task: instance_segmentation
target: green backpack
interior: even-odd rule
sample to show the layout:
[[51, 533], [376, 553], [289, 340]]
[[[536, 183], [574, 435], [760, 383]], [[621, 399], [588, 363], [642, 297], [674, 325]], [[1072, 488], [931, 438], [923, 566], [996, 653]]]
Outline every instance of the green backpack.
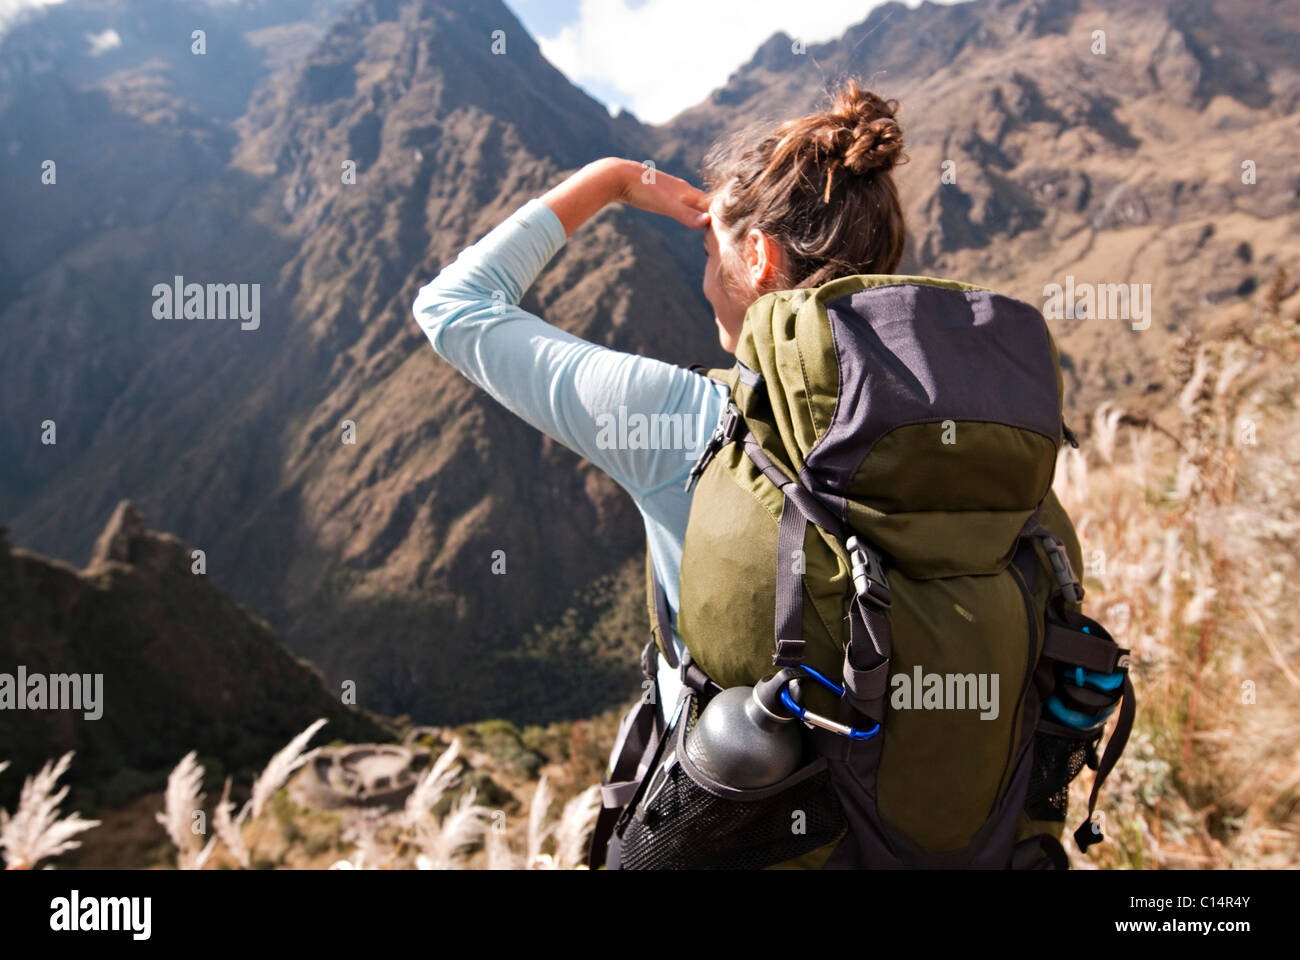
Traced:
[[[1088, 817], [1074, 836], [1082, 849], [1101, 838], [1094, 816], [1097, 791], [1123, 749], [1134, 714], [1127, 655], [1099, 624], [1081, 614], [1080, 551], [1072, 526], [1051, 490], [1058, 450], [1071, 436], [1062, 419], [1062, 383], [1057, 350], [1042, 315], [1029, 305], [972, 285], [920, 277], [857, 275], [810, 288], [766, 294], [749, 306], [733, 369], [709, 372], [731, 389], [729, 406], [690, 477], [696, 486], [683, 549], [677, 629], [689, 653], [676, 665], [664, 598], [647, 564], [653, 642], [642, 661], [650, 677], [655, 646], [682, 672], [684, 686], [670, 730], [657, 709], [642, 703], [625, 717], [608, 775], [591, 861], [614, 867], [919, 867], [1066, 868], [1060, 841], [1070, 784], [1085, 762], [1097, 770]], [[713, 781], [685, 747], [692, 726], [717, 690], [756, 684], [776, 674], [804, 721], [805, 763], [771, 788], [747, 792]], [[1119, 705], [1120, 720], [1100, 762], [1095, 753], [1106, 718]]]

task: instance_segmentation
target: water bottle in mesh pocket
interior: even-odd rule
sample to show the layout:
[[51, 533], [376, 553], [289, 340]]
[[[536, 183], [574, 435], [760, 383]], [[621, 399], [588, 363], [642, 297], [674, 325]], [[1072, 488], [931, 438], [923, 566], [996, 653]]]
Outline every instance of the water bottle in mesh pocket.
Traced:
[[618, 827], [621, 843], [620, 868], [627, 869], [760, 869], [793, 859], [835, 840], [847, 828], [825, 760], [819, 757], [772, 786], [754, 790], [737, 790], [708, 779], [691, 759], [686, 748], [687, 736], [701, 712], [696, 697], [692, 695], [658, 765], [648, 778], [642, 795]]
[[1121, 696], [1123, 676], [1120, 672], [1102, 673], [1067, 664], [1056, 664], [1054, 668], [1055, 684], [1052, 694], [1045, 703], [1034, 738], [1033, 768], [1025, 808], [1029, 817], [1036, 820], [1063, 821], [1067, 814], [1069, 786], [1085, 764], [1093, 769], [1097, 768], [1096, 748], [1108, 717], [1114, 710]]
[[1025, 806], [1026, 815], [1035, 820], [1062, 822], [1066, 819], [1070, 785], [1081, 770], [1088, 762], [1090, 756], [1095, 756], [1096, 734], [1085, 739], [1077, 735], [1061, 735], [1041, 728], [1034, 733], [1033, 763]]

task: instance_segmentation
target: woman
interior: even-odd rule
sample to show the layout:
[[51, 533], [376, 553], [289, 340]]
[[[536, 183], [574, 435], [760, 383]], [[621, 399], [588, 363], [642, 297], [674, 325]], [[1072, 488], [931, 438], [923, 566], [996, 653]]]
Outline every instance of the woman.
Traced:
[[[902, 212], [890, 170], [904, 156], [895, 105], [849, 81], [829, 110], [785, 123], [770, 131], [746, 131], [711, 151], [705, 162], [706, 192], [662, 171], [646, 184], [641, 163], [612, 157], [592, 162], [537, 199], [530, 200], [421, 289], [412, 310], [437, 352], [506, 407], [602, 469], [631, 495], [644, 519], [653, 569], [675, 614], [683, 543], [692, 494], [682, 488], [691, 463], [680, 450], [608, 450], [599, 441], [601, 416], [625, 407], [630, 413], [690, 415], [707, 429], [717, 422], [727, 403], [725, 386], [681, 367], [584, 342], [517, 307], [525, 291], [569, 236], [612, 201], [668, 216], [701, 232], [707, 260], [703, 284], [723, 349], [734, 351], [748, 306], [765, 291], [815, 286], [842, 274], [895, 272], [906, 240]], [[681, 686], [677, 670], [659, 657], [659, 703], [670, 709]], [[685, 647], [674, 633], [678, 656]]]
[[[891, 169], [905, 157], [895, 105], [848, 81], [825, 111], [736, 135], [705, 158], [705, 192], [662, 172], [647, 184], [640, 163], [610, 158], [590, 164], [498, 226], [419, 292], [413, 312], [440, 354], [511, 410], [604, 470], [631, 495], [645, 521], [652, 571], [667, 610], [659, 614], [658, 706], [642, 705], [624, 719], [593, 852], [600, 850], [618, 808], [637, 797], [611, 845], [611, 865], [692, 865], [701, 850], [711, 865], [994, 867], [1064, 862], [1058, 838], [1067, 788], [1119, 695], [1121, 653], [1096, 622], [1078, 618], [1079, 545], [1050, 488], [1058, 448], [1065, 438], [1056, 347], [1038, 310], [985, 289], [941, 279], [895, 278], [906, 232]], [[570, 234], [610, 202], [623, 201], [699, 229], [708, 259], [703, 284], [723, 348], [738, 355], [727, 385], [677, 366], [587, 343], [518, 308], [520, 297]], [[666, 746], [656, 762], [664, 728], [687, 730], [671, 716], [674, 705], [755, 683], [780, 668], [754, 690], [777, 710], [802, 709], [816, 750], [788, 751], [803, 767], [759, 782], [730, 781]], [[681, 449], [618, 449], [601, 425], [619, 409], [625, 417], [675, 415], [718, 428], [698, 475]], [[1063, 693], [1051, 663], [1090, 664], [1101, 689], [1072, 696], [1064, 724], [1038, 721]], [[676, 857], [653, 824], [698, 831]], [[790, 836], [791, 811], [811, 824], [804, 838]], [[695, 674], [684, 664], [682, 633], [690, 640]], [[1058, 658], [1044, 641], [1046, 618], [1057, 651], [1075, 660]], [[745, 739], [728, 732], [714, 741], [725, 746]], [[690, 510], [708, 486], [707, 509]], [[713, 804], [710, 816], [684, 812]]]

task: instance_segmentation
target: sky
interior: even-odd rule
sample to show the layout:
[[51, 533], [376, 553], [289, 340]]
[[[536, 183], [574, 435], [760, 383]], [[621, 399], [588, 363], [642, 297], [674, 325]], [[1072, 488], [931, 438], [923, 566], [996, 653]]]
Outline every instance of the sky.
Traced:
[[[647, 123], [660, 123], [706, 98], [713, 89], [721, 86], [774, 32], [781, 31], [810, 45], [839, 37], [848, 27], [861, 22], [882, 0], [658, 0], [503, 0], [538, 42], [544, 56], [575, 83], [613, 112], [625, 108]], [[0, 26], [20, 10], [64, 0], [0, 0]], [[920, 0], [906, 0], [913, 7]]]
[[544, 56], [571, 80], [613, 111], [620, 108], [629, 110], [645, 123], [660, 123], [706, 98], [712, 90], [723, 85], [732, 72], [750, 59], [757, 48], [778, 30], [811, 45], [839, 37], [848, 27], [861, 22], [881, 0], [565, 0], [503, 0], [538, 42]]
[[64, 0], [0, 0], [0, 28], [2, 28], [20, 12], [29, 8], [49, 5], [62, 2]]

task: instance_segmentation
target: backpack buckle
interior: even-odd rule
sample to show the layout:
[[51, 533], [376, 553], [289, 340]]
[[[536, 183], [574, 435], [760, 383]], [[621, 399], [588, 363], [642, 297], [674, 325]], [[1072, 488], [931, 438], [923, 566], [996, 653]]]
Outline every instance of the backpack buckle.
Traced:
[[873, 549], [865, 545], [855, 535], [849, 537], [845, 545], [850, 557], [855, 590], [858, 596], [882, 609], [888, 609], [892, 603], [892, 594], [885, 575], [880, 555]]
[[719, 447], [734, 440], [743, 417], [739, 408], [731, 401], [725, 411], [723, 418], [715, 428], [715, 436], [719, 437]]
[[796, 667], [802, 663], [805, 641], [801, 639], [776, 639], [776, 651], [772, 659], [773, 665], [779, 667]]
[[1055, 534], [1040, 537], [1062, 594], [1067, 602], [1077, 604], [1081, 603], [1084, 597], [1083, 587], [1073, 572], [1064, 543]]
[[735, 439], [744, 420], [741, 412], [734, 402], [729, 401], [701, 454], [688, 474], [684, 491], [689, 492], [718, 451]]

